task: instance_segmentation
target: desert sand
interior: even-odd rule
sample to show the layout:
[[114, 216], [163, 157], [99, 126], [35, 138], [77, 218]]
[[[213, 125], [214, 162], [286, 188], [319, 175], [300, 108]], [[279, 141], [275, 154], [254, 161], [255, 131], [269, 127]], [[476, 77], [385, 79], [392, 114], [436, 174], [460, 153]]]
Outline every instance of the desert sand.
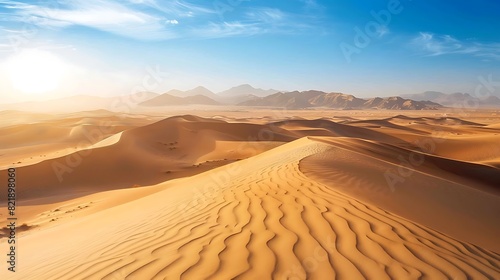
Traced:
[[[493, 110], [458, 112], [448, 109], [429, 111], [397, 111], [373, 110], [361, 111], [305, 110], [277, 111], [249, 108], [239, 108], [234, 110], [206, 109], [197, 111], [196, 116], [180, 109], [132, 112], [124, 114], [101, 110], [64, 114], [29, 113], [18, 111], [0, 111], [0, 182], [6, 182], [6, 168], [15, 167], [17, 172], [18, 232], [18, 264], [16, 274], [1, 268], [0, 279], [425, 279], [500, 279], [500, 144], [500, 114]], [[6, 187], [2, 187], [0, 199], [0, 252], [7, 252], [7, 230]]]

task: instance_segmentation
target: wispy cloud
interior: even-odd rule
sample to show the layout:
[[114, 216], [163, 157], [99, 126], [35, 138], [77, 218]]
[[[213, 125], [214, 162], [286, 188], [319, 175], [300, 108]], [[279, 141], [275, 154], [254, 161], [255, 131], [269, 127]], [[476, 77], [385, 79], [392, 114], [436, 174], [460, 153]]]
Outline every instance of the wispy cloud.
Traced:
[[[236, 36], [249, 36], [257, 34], [300, 32], [310, 27], [303, 15], [295, 14], [289, 14], [277, 8], [263, 7], [239, 7], [230, 20], [221, 20], [212, 2], [201, 2], [194, 4], [185, 0], [160, 1], [156, 0], [131, 0], [127, 1], [111, 0], [88, 0], [84, 1], [68, 0], [50, 1], [51, 5], [28, 4], [20, 1], [0, 0], [0, 9], [7, 12], [2, 15], [1, 21], [7, 21], [33, 25], [42, 28], [63, 29], [73, 26], [81, 26], [139, 40], [164, 40], [181, 37], [206, 38], [216, 38]], [[315, 6], [316, 1], [309, 0], [304, 2], [306, 6]]]
[[271, 23], [275, 22], [279, 22], [285, 19], [286, 17], [285, 13], [279, 9], [273, 8], [254, 8], [247, 12], [247, 17], [253, 20], [263, 22]]
[[196, 37], [201, 38], [221, 38], [225, 37], [246, 36], [261, 34], [265, 32], [259, 24], [253, 23], [244, 23], [236, 21], [237, 22], [228, 22], [218, 23], [212, 22], [204, 27], [193, 28], [190, 32]]
[[307, 30], [313, 30], [316, 26], [316, 22], [312, 21], [311, 20], [308, 14], [301, 14], [289, 13], [276, 8], [261, 7], [248, 9], [244, 17], [245, 21], [252, 24], [252, 26], [258, 25], [260, 29], [263, 33], [271, 33], [294, 34], [301, 33]]
[[300, 0], [300, 2], [302, 2], [306, 10], [317, 10], [325, 8], [321, 5], [315, 0]]
[[1, 3], [3, 7], [7, 9], [23, 9], [33, 7], [38, 7], [35, 5], [29, 4], [21, 2], [8, 0], [0, 0], [0, 5]]
[[432, 33], [422, 32], [420, 34], [412, 39], [412, 44], [418, 47], [425, 56], [438, 56], [452, 54], [460, 54], [486, 58], [500, 60], [500, 43], [485, 43], [474, 41], [469, 41], [459, 40], [449, 35], [437, 35]]
[[279, 9], [273, 8], [261, 7], [257, 8], [253, 7], [246, 10], [243, 14], [239, 16], [237, 20], [218, 22], [220, 21], [211, 21], [207, 24], [203, 26], [193, 26], [188, 33], [199, 38], [218, 38], [244, 36], [251, 36], [260, 34], [281, 33], [293, 30], [298, 30], [299, 25], [293, 21], [293, 17]]
[[161, 17], [136, 10], [114, 1], [87, 0], [85, 1], [53, 2], [56, 4], [50, 7], [31, 5], [10, 1], [3, 1], [8, 3], [3, 7], [15, 10], [15, 14], [24, 21], [28, 23], [43, 27], [57, 27], [62, 28], [75, 25], [88, 27], [128, 37], [140, 39], [150, 39], [167, 38], [174, 35], [165, 27], [165, 19]]
[[163, 14], [173, 16], [180, 18], [184, 18], [185, 17], [189, 18], [198, 16], [209, 15], [213, 15], [217, 13], [211, 6], [207, 7], [200, 5], [190, 3], [185, 1], [175, 0], [166, 1], [146, 0], [130, 0], [130, 2], [137, 5], [132, 5], [136, 8], [142, 8], [147, 7]]

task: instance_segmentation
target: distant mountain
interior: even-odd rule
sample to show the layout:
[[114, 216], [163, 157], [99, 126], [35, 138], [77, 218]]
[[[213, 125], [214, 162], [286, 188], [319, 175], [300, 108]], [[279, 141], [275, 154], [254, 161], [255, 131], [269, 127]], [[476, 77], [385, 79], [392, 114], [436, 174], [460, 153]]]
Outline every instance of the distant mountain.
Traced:
[[490, 105], [494, 105], [494, 107], [500, 107], [500, 98], [496, 96], [491, 95], [483, 99], [481, 99], [482, 103], [486, 105], [486, 104]]
[[273, 94], [279, 91], [274, 90], [266, 90], [255, 88], [248, 84], [244, 84], [218, 93], [217, 94], [201, 86], [195, 88], [187, 91], [183, 91], [174, 89], [165, 93], [177, 97], [186, 97], [198, 95], [202, 95], [210, 98], [218, 102], [226, 104], [236, 104], [247, 101], [253, 100]]
[[429, 100], [427, 101], [436, 100], [441, 100], [444, 98], [446, 98], [446, 94], [445, 94], [441, 92], [431, 91], [427, 91], [422, 93], [417, 94], [413, 94], [401, 95], [402, 98], [406, 98], [418, 101], [424, 101]]
[[220, 97], [218, 100], [218, 101], [229, 105], [233, 105], [248, 101], [255, 100], [259, 99], [260, 97], [253, 95], [241, 95], [237, 96], [230, 96]]
[[193, 95], [195, 96], [190, 96], [183, 98], [189, 104], [195, 104], [214, 105], [220, 105], [220, 103], [204, 95]]
[[174, 96], [181, 97], [187, 97], [191, 96], [202, 95], [210, 98], [215, 100], [219, 99], [219, 96], [206, 88], [201, 86], [199, 86], [195, 88], [187, 91], [183, 91], [174, 89], [167, 92], [167, 94]]
[[484, 98], [478, 98], [471, 95], [467, 93], [458, 93], [446, 94], [441, 92], [431, 91], [426, 92], [417, 94], [402, 95], [402, 97], [412, 99], [418, 101], [430, 101], [435, 102], [441, 104], [445, 106], [451, 107], [472, 108], [476, 106], [485, 107], [500, 107], [500, 98], [496, 96], [492, 95]]
[[302, 92], [294, 91], [295, 92], [278, 93], [265, 97], [240, 103], [241, 106], [260, 106], [283, 107], [294, 109], [321, 107], [339, 109], [381, 109], [404, 110], [421, 110], [436, 109], [443, 106], [434, 102], [410, 100], [399, 97], [395, 97], [364, 99], [358, 98], [354, 96], [340, 93], [327, 93], [320, 91], [306, 91]]
[[321, 93], [321, 91], [319, 95], [310, 100], [310, 103], [315, 106], [324, 107], [332, 107], [332, 106], [345, 108], [362, 106], [366, 101], [366, 100], [354, 97], [353, 95], [349, 95], [340, 93]]
[[279, 91], [271, 89], [267, 90], [252, 87], [252, 86], [247, 84], [243, 84], [224, 91], [218, 93], [218, 95], [224, 97], [250, 96], [265, 97], [276, 93]]
[[166, 94], [178, 97], [184, 97], [188, 96], [185, 91], [177, 90], [178, 89], [173, 89], [167, 92], [166, 93]]
[[166, 93], [138, 104], [141, 106], [171, 106], [194, 105], [219, 105], [220, 103], [204, 95], [198, 95], [182, 97], [174, 96]]
[[401, 110], [422, 110], [437, 109], [443, 106], [435, 102], [427, 101], [417, 101], [410, 99], [405, 99], [398, 96], [396, 97], [378, 98], [374, 98], [370, 99], [363, 104], [363, 108], [375, 108], [380, 109]]

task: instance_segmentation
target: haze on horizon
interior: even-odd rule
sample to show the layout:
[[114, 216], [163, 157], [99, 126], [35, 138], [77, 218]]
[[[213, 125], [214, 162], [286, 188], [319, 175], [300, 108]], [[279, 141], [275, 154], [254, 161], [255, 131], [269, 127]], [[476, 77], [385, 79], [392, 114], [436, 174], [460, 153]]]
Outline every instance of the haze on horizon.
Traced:
[[385, 96], [416, 93], [431, 90], [447, 92], [473, 92], [479, 82], [479, 77], [500, 80], [500, 34], [494, 31], [500, 29], [497, 13], [500, 9], [500, 2], [482, 0], [474, 2], [439, 1], [432, 3], [405, 0], [347, 1], [296, 0], [290, 1], [178, 1], [170, 2], [150, 0], [110, 1], [0, 1], [0, 103], [51, 99], [82, 94], [104, 96], [111, 96], [132, 93], [138, 86], [147, 85], [147, 90], [160, 93], [173, 89], [187, 90], [202, 85], [216, 93], [241, 84], [250, 84], [256, 88], [286, 90], [317, 90], [342, 92], [362, 97]]

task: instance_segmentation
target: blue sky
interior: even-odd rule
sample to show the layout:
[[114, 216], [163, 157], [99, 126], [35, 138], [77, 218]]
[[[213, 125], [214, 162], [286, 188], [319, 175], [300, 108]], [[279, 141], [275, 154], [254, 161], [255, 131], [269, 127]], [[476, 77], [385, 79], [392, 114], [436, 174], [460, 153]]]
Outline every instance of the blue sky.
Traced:
[[[26, 50], [40, 50], [56, 57], [64, 74], [56, 88], [35, 97], [47, 98], [78, 94], [104, 95], [108, 96], [128, 93], [140, 88], [152, 71], [161, 77], [150, 88], [159, 93], [174, 88], [189, 89], [201, 84], [216, 92], [239, 84], [248, 83], [256, 87], [283, 90], [302, 90], [315, 89], [348, 93], [361, 97], [397, 95], [434, 90], [446, 92], [473, 92], [482, 77], [500, 81], [500, 22], [498, 18], [500, 1], [488, 0], [469, 1], [351, 0], [289, 0], [275, 1], [241, 0], [189, 1], [182, 0], [168, 1], [153, 0], [21, 1], [0, 0], [0, 61], [18, 61], [12, 58]], [[11, 86], [3, 72], [0, 82], [1, 98], [6, 101], [36, 98]], [[496, 87], [495, 94], [500, 95], [500, 89]], [[1, 71], [9, 71], [9, 67], [3, 67]]]

